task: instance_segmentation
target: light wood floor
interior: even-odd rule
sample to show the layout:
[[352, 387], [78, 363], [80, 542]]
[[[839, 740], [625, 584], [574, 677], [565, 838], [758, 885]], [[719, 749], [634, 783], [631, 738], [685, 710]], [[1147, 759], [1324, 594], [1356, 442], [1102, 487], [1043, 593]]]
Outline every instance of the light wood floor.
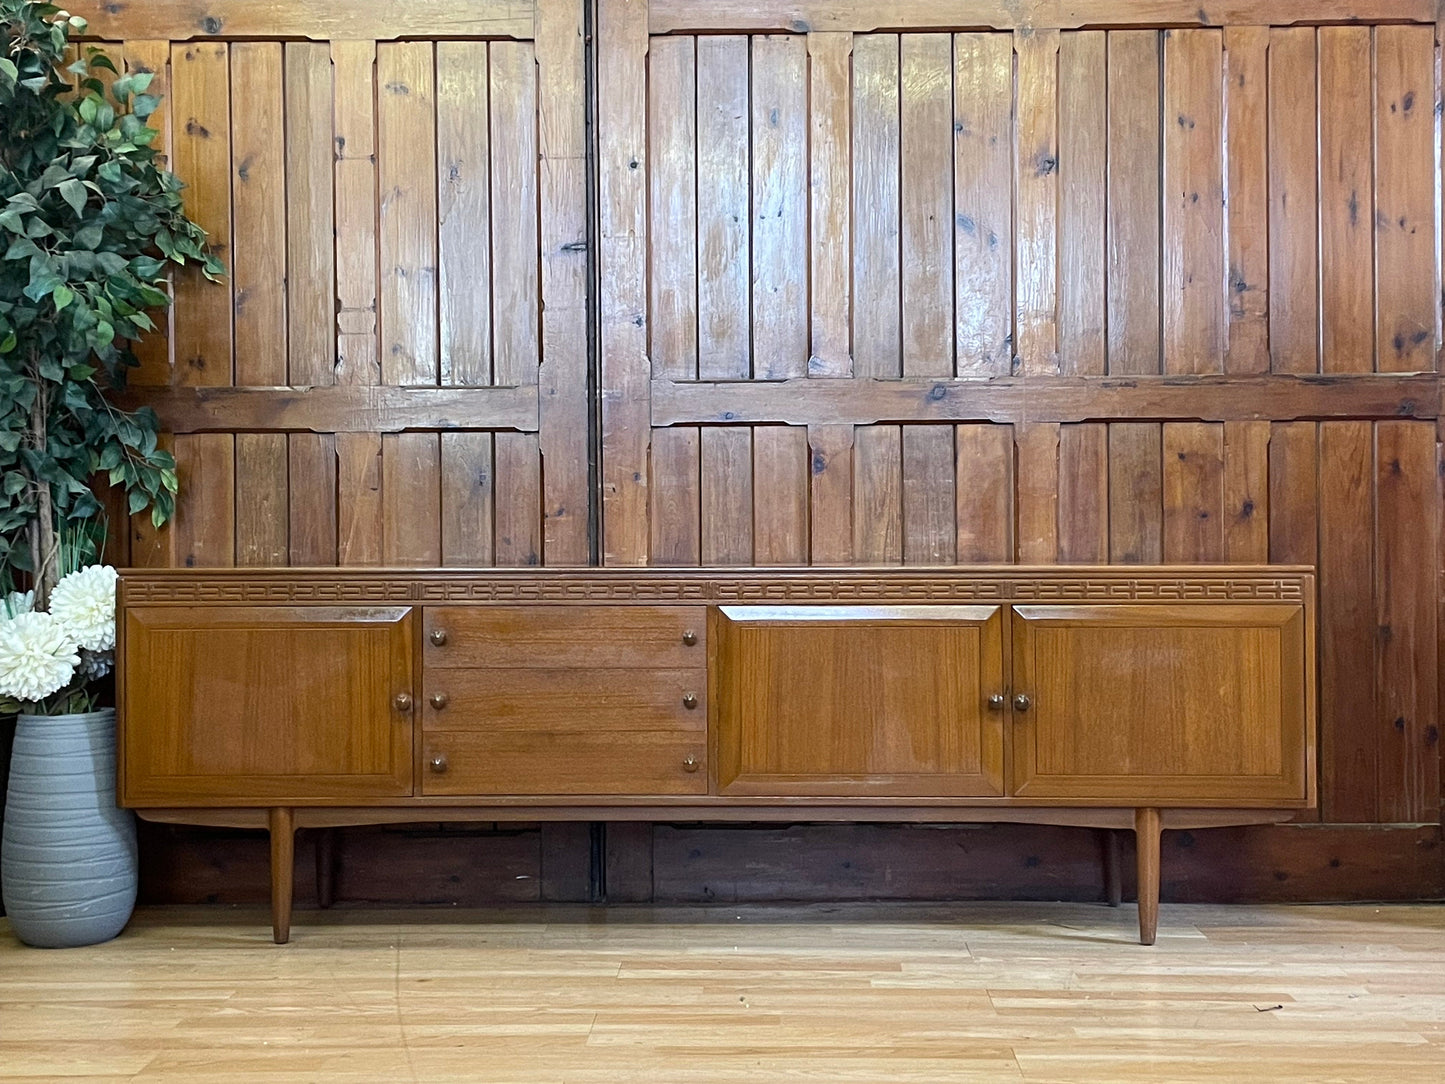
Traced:
[[687, 909], [555, 907], [480, 913], [340, 911], [299, 914], [292, 945], [273, 946], [261, 911], [142, 910], [120, 940], [91, 949], [44, 951], [21, 948], [0, 919], [0, 1080], [266, 1081], [704, 1082], [759, 1081], [1169, 1081], [1445, 1082], [1445, 906], [1164, 907], [1157, 947], [1137, 946], [1133, 907], [1035, 904], [946, 905], [866, 905]]

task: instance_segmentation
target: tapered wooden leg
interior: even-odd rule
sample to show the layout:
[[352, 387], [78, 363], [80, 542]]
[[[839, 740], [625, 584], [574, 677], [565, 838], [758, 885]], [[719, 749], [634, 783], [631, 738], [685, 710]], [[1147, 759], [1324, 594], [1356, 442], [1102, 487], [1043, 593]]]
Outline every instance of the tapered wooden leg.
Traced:
[[1101, 832], [1103, 859], [1104, 884], [1106, 899], [1110, 907], [1119, 907], [1122, 901], [1121, 850], [1119, 833], [1115, 829], [1103, 828]]
[[1135, 816], [1140, 944], [1154, 945], [1157, 933], [1160, 880], [1160, 815], [1157, 808], [1139, 808]]
[[316, 888], [318, 905], [323, 909], [331, 907], [334, 901], [335, 867], [335, 844], [336, 828], [327, 828], [316, 829], [315, 846]]
[[294, 863], [294, 823], [293, 812], [290, 808], [279, 807], [269, 810], [271, 897], [272, 905], [273, 938], [276, 944], [286, 944], [289, 940], [293, 893]]

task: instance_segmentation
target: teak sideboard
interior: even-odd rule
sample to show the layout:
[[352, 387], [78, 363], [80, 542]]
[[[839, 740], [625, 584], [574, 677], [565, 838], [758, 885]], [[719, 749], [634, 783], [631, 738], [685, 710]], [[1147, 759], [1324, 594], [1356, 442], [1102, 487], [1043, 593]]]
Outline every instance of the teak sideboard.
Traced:
[[288, 940], [296, 827], [455, 820], [1012, 821], [1134, 829], [1137, 845], [1140, 942], [1155, 941], [1161, 830], [1282, 821], [1315, 804], [1315, 576], [1298, 567], [972, 567], [902, 569], [134, 570], [122, 574], [118, 693], [121, 802], [150, 820], [270, 828], [274, 940]]

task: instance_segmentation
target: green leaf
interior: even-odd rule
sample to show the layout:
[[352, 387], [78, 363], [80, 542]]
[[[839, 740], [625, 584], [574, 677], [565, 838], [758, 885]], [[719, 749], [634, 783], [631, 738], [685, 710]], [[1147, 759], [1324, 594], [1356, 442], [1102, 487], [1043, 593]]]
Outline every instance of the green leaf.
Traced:
[[83, 183], [79, 179], [72, 178], [65, 181], [59, 185], [59, 193], [71, 207], [74, 212], [78, 215], [82, 213], [87, 199], [87, 191]]
[[55, 287], [51, 295], [57, 312], [64, 310], [74, 299], [74, 292], [67, 286], [62, 284]]
[[19, 471], [14, 471], [6, 474], [3, 489], [6, 496], [13, 496], [25, 488], [28, 479]]
[[[144, 509], [149, 502], [149, 496], [144, 492], [138, 489], [130, 491], [128, 498], [128, 511], [130, 515], [135, 515]], [[158, 522], [157, 527], [161, 526]]]
[[17, 234], [23, 234], [25, 230], [23, 217], [19, 209], [8, 206], [0, 215], [0, 227]]

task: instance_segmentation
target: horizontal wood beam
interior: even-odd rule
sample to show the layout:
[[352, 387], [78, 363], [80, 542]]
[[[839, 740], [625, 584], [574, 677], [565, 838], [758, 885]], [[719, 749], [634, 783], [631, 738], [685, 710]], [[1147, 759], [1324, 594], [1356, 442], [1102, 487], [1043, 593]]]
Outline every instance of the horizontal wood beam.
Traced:
[[901, 30], [931, 28], [1029, 28], [1221, 26], [1227, 24], [1269, 24], [1274, 25], [1389, 22], [1434, 23], [1437, 18], [1437, 0], [964, 0], [899, 0], [890, 4], [871, 0], [794, 0], [790, 3], [770, 3], [765, 0], [652, 0], [649, 10], [649, 31], [654, 34], [695, 31], [787, 32]]
[[489, 37], [531, 39], [534, 33], [534, 0], [268, 0], [69, 0], [61, 6], [89, 21], [88, 35], [105, 40], [164, 39], [175, 41], [214, 38], [257, 38], [366, 39]]
[[1171, 420], [1209, 421], [1401, 418], [1433, 419], [1439, 416], [1440, 380], [1438, 374], [1307, 376], [1038, 377], [983, 380], [900, 380], [796, 379], [783, 381], [689, 382], [654, 381], [652, 385], [652, 422], [654, 426], [767, 423], [805, 425], [988, 421], [1000, 423]]
[[174, 433], [233, 431], [342, 433], [347, 432], [392, 433], [411, 430], [507, 430], [534, 432], [538, 429], [538, 396], [536, 387], [415, 387], [332, 385], [313, 387], [203, 387], [129, 388], [118, 400], [127, 410], [147, 405], [156, 411], [165, 430]]

